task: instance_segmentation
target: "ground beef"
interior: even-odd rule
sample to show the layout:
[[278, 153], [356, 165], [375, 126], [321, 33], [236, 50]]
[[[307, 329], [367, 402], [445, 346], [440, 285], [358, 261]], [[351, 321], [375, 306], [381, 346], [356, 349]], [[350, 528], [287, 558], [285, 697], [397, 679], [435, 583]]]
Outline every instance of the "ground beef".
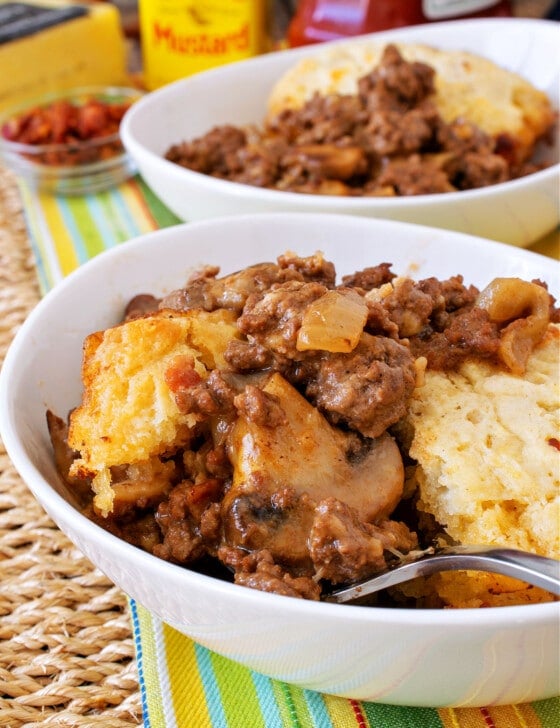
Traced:
[[290, 252], [279, 256], [277, 262], [280, 268], [293, 270], [302, 276], [302, 280], [321, 284], [328, 288], [332, 288], [335, 286], [336, 274], [335, 267], [332, 262], [327, 260], [319, 253], [306, 257], [302, 257]]
[[163, 541], [154, 548], [154, 554], [166, 560], [184, 564], [193, 562], [199, 559], [208, 552], [208, 533], [216, 534], [217, 528], [209, 529], [209, 519], [206, 519], [206, 535], [201, 534], [201, 521], [206, 510], [211, 506], [211, 512], [214, 519], [216, 512], [212, 505], [220, 500], [223, 495], [223, 485], [218, 479], [210, 479], [201, 483], [195, 484], [189, 481], [184, 481], [175, 487], [169, 495], [168, 499], [160, 504], [156, 513], [156, 519], [163, 535]]
[[486, 312], [475, 305], [479, 292], [477, 287], [464, 285], [462, 276], [454, 276], [446, 280], [429, 278], [416, 282], [411, 279], [399, 279], [390, 293], [377, 302], [398, 329], [399, 337], [407, 337], [411, 353], [415, 357], [425, 357], [429, 368], [441, 370], [454, 370], [465, 360], [472, 357], [496, 362], [500, 338], [498, 326], [490, 321]]
[[358, 93], [362, 100], [366, 102], [372, 109], [386, 108], [394, 110], [405, 110], [413, 108], [434, 92], [435, 71], [425, 63], [418, 62], [406, 63], [395, 45], [389, 44], [384, 51], [380, 65], [358, 81]]
[[473, 286], [465, 287], [462, 276], [455, 276], [445, 280], [429, 278], [416, 282], [411, 279], [397, 279], [391, 291], [382, 297], [377, 296], [374, 289], [371, 294], [369, 331], [374, 325], [387, 329], [387, 325], [380, 316], [380, 307], [397, 329], [399, 338], [407, 337], [413, 357], [425, 356], [431, 369], [453, 369], [470, 356], [485, 359], [495, 358], [499, 342], [499, 334], [497, 326], [490, 324], [486, 313], [475, 305], [479, 290]]
[[222, 548], [219, 553], [220, 560], [235, 569], [235, 583], [251, 588], [283, 595], [314, 600], [320, 599], [321, 588], [317, 582], [308, 576], [293, 576], [279, 565], [275, 563], [271, 554], [266, 550], [257, 551], [250, 554], [234, 549]]
[[467, 359], [472, 358], [496, 362], [496, 358], [500, 341], [499, 332], [497, 326], [488, 320], [488, 315], [484, 310], [474, 307], [449, 318], [449, 324], [444, 330], [440, 332], [429, 329], [410, 339], [411, 352], [416, 356], [426, 357], [428, 368], [436, 370], [454, 370]]
[[483, 187], [507, 181], [509, 177], [507, 163], [503, 158], [495, 154], [485, 154], [478, 152], [473, 152], [465, 155], [460, 165], [457, 165], [457, 171], [453, 178], [454, 185], [459, 189], [470, 189]]
[[130, 300], [125, 309], [123, 320], [126, 321], [157, 311], [161, 300], [150, 294], [139, 294]]
[[342, 284], [347, 287], [358, 288], [367, 291], [381, 286], [391, 281], [395, 278], [395, 274], [391, 270], [391, 263], [382, 263], [376, 266], [368, 267], [360, 271], [342, 277]]
[[380, 157], [394, 156], [398, 158], [411, 154], [430, 144], [434, 136], [438, 118], [433, 106], [423, 109], [415, 109], [402, 113], [395, 111], [381, 109], [372, 113], [364, 130], [364, 137], [369, 151], [374, 153]]
[[324, 285], [317, 283], [304, 283], [296, 281], [273, 286], [271, 290], [261, 296], [257, 294], [248, 298], [242, 313], [237, 322], [240, 332], [273, 352], [292, 359], [300, 359], [301, 353], [296, 350], [297, 335], [301, 325], [304, 312], [311, 303], [325, 294], [328, 290]]
[[413, 357], [407, 347], [389, 338], [363, 334], [356, 348], [348, 354], [331, 354], [320, 357], [313, 379], [307, 383], [306, 396], [335, 423], [343, 423], [368, 437], [377, 437], [406, 414], [406, 406], [415, 386], [416, 374]]
[[438, 295], [434, 296], [424, 290], [411, 279], [405, 279], [400, 281], [390, 294], [383, 298], [382, 306], [390, 319], [397, 326], [400, 337], [409, 337], [420, 332], [430, 322], [430, 317], [438, 300]]
[[224, 353], [224, 357], [228, 364], [237, 372], [247, 372], [269, 368], [274, 360], [273, 354], [264, 346], [253, 341], [252, 342], [234, 339], [228, 343]]
[[434, 288], [438, 291], [435, 295], [443, 297], [445, 311], [457, 311], [458, 309], [473, 306], [480, 291], [473, 285], [465, 287], [462, 275], [457, 275], [445, 280], [439, 281], [435, 278], [425, 279], [419, 282], [420, 288], [425, 291], [429, 290], [432, 291], [431, 295], [434, 296]]
[[285, 413], [278, 403], [274, 396], [253, 385], [247, 385], [242, 393], [236, 396], [234, 403], [238, 413], [245, 417], [248, 421], [253, 422], [263, 427], [273, 428], [285, 423], [286, 419]]
[[214, 415], [231, 413], [234, 409], [234, 399], [237, 393], [235, 389], [224, 378], [221, 372], [217, 369], [210, 372], [209, 376], [204, 381], [194, 372], [193, 378], [180, 378], [176, 387], [170, 387], [174, 395], [179, 411], [201, 415], [206, 417]]
[[380, 303], [382, 302], [367, 300], [368, 310], [368, 314], [364, 331], [374, 335], [382, 335], [389, 338], [398, 339], [400, 335], [398, 325], [391, 319], [388, 310]]
[[301, 273], [293, 267], [284, 267], [271, 263], [262, 263], [220, 278], [215, 278], [220, 269], [214, 267], [204, 269], [188, 281], [186, 287], [172, 292], [162, 299], [159, 307], [177, 310], [187, 310], [195, 308], [201, 308], [207, 311], [212, 311], [220, 308], [240, 312], [250, 294], [266, 291], [274, 284], [292, 280], [303, 281], [304, 279]]
[[235, 153], [244, 147], [247, 140], [246, 133], [242, 130], [230, 125], [224, 125], [213, 129], [207, 134], [195, 145], [182, 144], [171, 146], [165, 157], [171, 161], [196, 171], [217, 176], [226, 176], [231, 162], [235, 157]]
[[271, 133], [285, 140], [288, 148], [313, 144], [332, 143], [352, 140], [357, 124], [367, 122], [367, 114], [359, 98], [355, 96], [321, 96], [316, 94], [300, 109], [287, 109], [270, 121], [265, 133]]
[[329, 498], [321, 502], [317, 507], [309, 538], [311, 556], [317, 575], [335, 584], [357, 582], [387, 567], [387, 550], [398, 550], [407, 553], [418, 545], [417, 538], [404, 524], [387, 520], [375, 525], [362, 522], [349, 506], [333, 498]]
[[385, 49], [379, 66], [359, 80], [357, 94], [314, 95], [301, 108], [284, 110], [261, 126], [240, 129], [228, 124], [214, 128], [202, 137], [171, 146], [166, 154], [166, 159], [198, 172], [240, 183], [279, 190], [305, 193], [347, 196], [395, 196], [429, 194], [472, 189], [494, 184], [535, 171], [538, 166], [530, 163], [518, 167], [513, 160], [511, 139], [494, 139], [475, 126], [460, 119], [445, 123], [432, 101], [434, 90], [434, 70], [424, 63], [405, 61], [395, 46], [390, 44]]
[[401, 196], [406, 195], [429, 194], [451, 192], [454, 188], [445, 172], [433, 161], [424, 159], [420, 154], [414, 153], [407, 157], [398, 157], [388, 161], [379, 175], [372, 183], [366, 186], [366, 190], [373, 194], [383, 190]]

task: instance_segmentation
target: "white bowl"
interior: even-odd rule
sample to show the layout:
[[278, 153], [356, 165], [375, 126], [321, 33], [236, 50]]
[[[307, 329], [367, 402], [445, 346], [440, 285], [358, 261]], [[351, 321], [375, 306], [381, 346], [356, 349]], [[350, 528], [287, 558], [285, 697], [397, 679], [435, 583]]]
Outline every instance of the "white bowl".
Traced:
[[224, 274], [258, 261], [271, 260], [289, 248], [305, 256], [321, 249], [337, 266], [339, 276], [378, 262], [392, 262], [396, 272], [447, 277], [462, 272], [467, 282], [483, 285], [496, 275], [518, 275], [527, 279], [551, 279], [551, 261], [527, 251], [455, 233], [395, 222], [333, 215], [268, 214], [217, 219], [168, 228], [128, 242], [91, 260], [62, 282], [39, 303], [18, 332], [6, 358], [0, 377], [0, 433], [16, 468], [50, 516], [91, 561], [128, 594], [165, 621], [203, 645], [259, 672], [303, 687], [358, 699], [418, 706], [477, 706], [535, 700], [555, 695], [559, 684], [560, 603], [483, 609], [447, 610], [382, 609], [312, 602], [257, 591], [202, 575], [163, 561], [124, 542], [93, 524], [77, 511], [73, 497], [56, 473], [45, 418], [47, 407], [62, 416], [80, 401], [81, 343], [86, 334], [117, 322], [125, 304], [137, 292], [163, 293], [184, 284], [189, 270], [204, 263], [220, 265]]
[[[180, 219], [191, 221], [216, 216], [260, 212], [296, 211], [342, 213], [406, 221], [465, 232], [525, 247], [555, 228], [560, 221], [558, 164], [524, 178], [472, 191], [393, 198], [350, 198], [293, 193], [264, 189], [218, 179], [183, 168], [165, 159], [164, 154], [172, 144], [197, 137], [219, 124], [262, 124], [266, 111], [266, 102], [274, 82], [301, 57], [318, 52], [316, 45], [305, 48], [283, 51], [225, 66], [180, 80], [147, 95], [126, 115], [121, 128], [123, 142], [148, 185]], [[419, 42], [441, 48], [464, 49], [487, 57], [507, 69], [518, 72], [549, 95], [555, 107], [559, 107], [560, 57], [557, 51], [557, 24], [551, 21], [508, 18], [437, 23], [382, 32], [371, 36], [380, 41]], [[558, 161], [558, 147], [547, 150], [550, 160]]]

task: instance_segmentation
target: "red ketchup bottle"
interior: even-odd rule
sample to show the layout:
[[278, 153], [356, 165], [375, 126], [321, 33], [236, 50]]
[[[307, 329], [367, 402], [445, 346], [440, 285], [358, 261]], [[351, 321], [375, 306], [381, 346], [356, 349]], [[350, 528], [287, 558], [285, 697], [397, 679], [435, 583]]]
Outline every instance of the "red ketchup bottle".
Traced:
[[458, 19], [484, 17], [506, 17], [512, 15], [511, 1], [506, 0], [358, 0], [299, 0], [297, 9], [288, 28], [287, 36], [288, 46], [294, 47], [398, 27], [424, 23]]

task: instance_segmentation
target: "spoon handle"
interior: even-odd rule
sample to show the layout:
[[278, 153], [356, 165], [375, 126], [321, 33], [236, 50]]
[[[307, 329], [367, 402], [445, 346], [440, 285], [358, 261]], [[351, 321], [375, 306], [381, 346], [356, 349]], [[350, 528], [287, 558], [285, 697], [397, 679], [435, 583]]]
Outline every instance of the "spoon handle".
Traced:
[[451, 546], [424, 553], [416, 560], [404, 563], [400, 563], [361, 582], [338, 589], [324, 596], [323, 601], [338, 603], [344, 603], [410, 580], [420, 576], [427, 576], [437, 572], [451, 570], [475, 570], [489, 572], [514, 577], [544, 589], [560, 597], [560, 561], [509, 548], [494, 548], [486, 546]]

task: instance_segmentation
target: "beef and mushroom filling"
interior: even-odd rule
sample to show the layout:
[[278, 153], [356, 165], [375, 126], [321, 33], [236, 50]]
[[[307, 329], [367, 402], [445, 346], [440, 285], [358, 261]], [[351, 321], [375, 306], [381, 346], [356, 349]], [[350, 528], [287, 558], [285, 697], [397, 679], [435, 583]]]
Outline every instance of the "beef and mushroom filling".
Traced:
[[450, 192], [485, 187], [537, 171], [540, 166], [530, 162], [516, 163], [507, 152], [515, 143], [504, 138], [494, 139], [472, 123], [462, 119], [445, 122], [433, 102], [435, 70], [425, 63], [406, 61], [394, 45], [387, 45], [379, 66], [359, 80], [356, 95], [315, 95], [299, 109], [286, 109], [260, 127], [217, 126], [201, 137], [172, 145], [166, 152], [166, 159], [188, 169], [218, 178], [264, 188], [302, 193], [344, 196], [403, 196]]
[[[432, 533], [422, 532], [405, 488], [406, 450], [396, 436], [411, 397], [426, 367], [451, 371], [467, 358], [487, 361], [509, 369], [524, 362], [510, 357], [527, 335], [539, 338], [523, 306], [495, 315], [495, 300], [515, 298], [504, 282], [483, 296], [458, 275], [446, 280], [400, 278], [386, 262], [346, 276], [337, 284], [334, 265], [318, 253], [305, 259], [288, 252], [272, 263], [262, 263], [220, 278], [218, 268], [206, 267], [192, 276], [185, 287], [160, 298], [142, 293], [128, 303], [121, 325], [142, 332], [147, 324], [173, 323], [191, 315], [209, 324], [217, 313], [228, 339], [220, 343], [221, 363], [203, 371], [193, 356], [171, 356], [163, 374], [179, 426], [174, 440], [148, 459], [110, 465], [110, 507], [100, 508], [89, 487], [97, 481], [69, 447], [67, 423], [49, 412], [49, 426], [60, 472], [84, 503], [85, 512], [108, 530], [166, 560], [193, 568], [216, 563], [240, 585], [317, 600], [324, 588], [370, 576], [410, 551], [428, 545]], [[558, 311], [544, 284], [537, 281], [523, 287], [533, 318], [558, 320]], [[203, 360], [210, 361], [212, 328], [197, 342]], [[96, 333], [94, 351], [101, 351], [100, 337]], [[154, 393], [142, 392], [147, 403]]]

